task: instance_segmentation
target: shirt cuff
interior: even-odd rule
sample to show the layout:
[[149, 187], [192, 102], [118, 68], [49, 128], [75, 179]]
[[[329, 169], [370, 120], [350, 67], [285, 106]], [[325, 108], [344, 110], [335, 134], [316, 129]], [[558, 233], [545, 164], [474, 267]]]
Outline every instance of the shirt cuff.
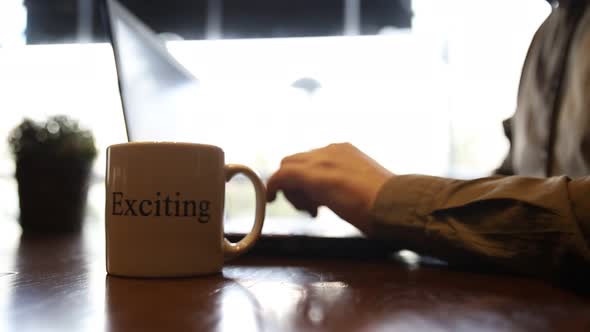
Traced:
[[444, 187], [454, 180], [443, 178], [424, 175], [400, 175], [394, 176], [385, 183], [380, 190], [371, 211], [372, 219], [369, 226], [370, 233], [369, 236], [376, 237], [388, 237], [397, 233], [396, 239], [413, 232], [413, 237], [423, 238], [425, 235], [425, 227], [429, 219], [429, 215], [435, 210], [435, 199]]

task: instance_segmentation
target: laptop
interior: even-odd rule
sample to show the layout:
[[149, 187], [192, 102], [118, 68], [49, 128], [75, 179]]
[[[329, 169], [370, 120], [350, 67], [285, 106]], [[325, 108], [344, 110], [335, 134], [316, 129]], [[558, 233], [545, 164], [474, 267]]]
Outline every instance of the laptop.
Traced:
[[[199, 105], [196, 99], [200, 92], [198, 78], [181, 64], [169, 51], [160, 37], [116, 0], [104, 0], [99, 4], [106, 32], [113, 49], [120, 95], [128, 141], [184, 141], [182, 133], [191, 132], [184, 120], [190, 112], [199, 112]], [[367, 239], [358, 231], [342, 221], [337, 222], [307, 218], [280, 218], [267, 216], [261, 237], [252, 250], [252, 254], [301, 256], [316, 257], [369, 258], [387, 257], [391, 251], [386, 249], [382, 244]], [[226, 237], [231, 241], [238, 241], [248, 232], [252, 221], [248, 220], [234, 220], [230, 217], [224, 224]], [[206, 137], [193, 137], [189, 142], [200, 143], [210, 143]], [[203, 112], [203, 118], [208, 114]]]

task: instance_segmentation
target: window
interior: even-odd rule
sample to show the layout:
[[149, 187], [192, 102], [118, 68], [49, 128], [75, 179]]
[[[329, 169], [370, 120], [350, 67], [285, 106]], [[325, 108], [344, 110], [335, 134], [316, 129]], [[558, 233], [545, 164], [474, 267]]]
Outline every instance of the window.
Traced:
[[[412, 28], [381, 23], [356, 25], [357, 36], [343, 35], [318, 37], [193, 40], [168, 42], [169, 50], [201, 80], [200, 101], [193, 118], [187, 120], [207, 141], [223, 147], [227, 154], [227, 161], [247, 164], [267, 177], [277, 168], [281, 158], [289, 154], [322, 146], [331, 142], [350, 141], [396, 173], [421, 173], [446, 176], [471, 177], [486, 175], [497, 166], [507, 149], [500, 123], [514, 111], [518, 79], [525, 54], [533, 33], [549, 12], [549, 5], [539, 0], [517, 1], [415, 0], [411, 2]], [[53, 114], [69, 114], [94, 131], [101, 153], [95, 165], [96, 185], [91, 194], [92, 202], [103, 202], [104, 150], [109, 144], [125, 141], [125, 136], [112, 53], [108, 44], [100, 43], [35, 45], [0, 48], [0, 106], [1, 112], [0, 137], [4, 137], [25, 116], [40, 118]], [[250, 217], [253, 204], [247, 198], [250, 184], [239, 179], [228, 186], [228, 214], [234, 218]], [[7, 185], [13, 186], [13, 162], [3, 143], [0, 147], [0, 174]], [[269, 216], [288, 218], [298, 213], [282, 201], [269, 207]], [[17, 213], [15, 191], [3, 208], [10, 215]], [[233, 21], [228, 19], [221, 25], [228, 36], [234, 36]], [[332, 24], [327, 24], [311, 34], [332, 34]], [[90, 212], [101, 216], [103, 203], [93, 204]], [[244, 32], [246, 37], [258, 34], [271, 37], [253, 28]], [[22, 38], [22, 29], [14, 28], [13, 38]], [[223, 7], [224, 13], [231, 19], [233, 10]], [[14, 8], [22, 8], [18, 1], [12, 1]]]

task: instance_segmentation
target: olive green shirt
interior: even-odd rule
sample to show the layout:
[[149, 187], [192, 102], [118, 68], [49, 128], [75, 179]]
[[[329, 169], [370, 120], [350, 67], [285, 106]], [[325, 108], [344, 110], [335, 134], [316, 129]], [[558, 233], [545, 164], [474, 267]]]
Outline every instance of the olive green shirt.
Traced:
[[470, 180], [461, 180], [419, 175], [394, 176], [382, 187], [372, 210], [374, 218], [369, 236], [386, 239], [398, 246], [443, 259], [451, 263], [496, 266], [531, 275], [575, 281], [576, 277], [590, 277], [590, 175], [590, 129], [590, 10], [585, 1], [563, 1], [550, 15], [537, 32], [531, 44], [522, 72], [515, 116], [504, 125], [511, 142], [510, 153], [497, 173], [506, 175]]

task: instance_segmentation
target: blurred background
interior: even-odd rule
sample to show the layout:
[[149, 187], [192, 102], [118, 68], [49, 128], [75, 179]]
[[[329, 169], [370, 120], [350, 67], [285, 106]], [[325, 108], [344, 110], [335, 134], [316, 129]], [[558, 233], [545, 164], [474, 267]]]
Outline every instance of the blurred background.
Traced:
[[[550, 5], [544, 0], [213, 0], [121, 0], [122, 4], [165, 39], [170, 52], [200, 80], [200, 98], [190, 122], [212, 142], [224, 148], [228, 162], [243, 163], [255, 169], [264, 177], [270, 176], [285, 155], [348, 140], [396, 173], [417, 173], [464, 178], [488, 175], [500, 163], [508, 147], [500, 122], [514, 113], [519, 74], [528, 46], [535, 31], [550, 12]], [[95, 0], [1, 0], [0, 8], [0, 138], [4, 138], [25, 116], [40, 120], [55, 114], [69, 115], [94, 133], [100, 154], [94, 164], [89, 213], [100, 220], [104, 209], [105, 147], [126, 140], [112, 49], [107, 43]], [[0, 147], [1, 213], [15, 219], [18, 214], [18, 199], [14, 177], [14, 162], [4, 142]], [[251, 218], [253, 206], [250, 184], [241, 178], [229, 184], [226, 202], [230, 219]], [[269, 216], [287, 219], [298, 214], [283, 199], [269, 207]], [[208, 122], [224, 125], [206, 130]], [[328, 211], [322, 210], [325, 219], [335, 219]]]

